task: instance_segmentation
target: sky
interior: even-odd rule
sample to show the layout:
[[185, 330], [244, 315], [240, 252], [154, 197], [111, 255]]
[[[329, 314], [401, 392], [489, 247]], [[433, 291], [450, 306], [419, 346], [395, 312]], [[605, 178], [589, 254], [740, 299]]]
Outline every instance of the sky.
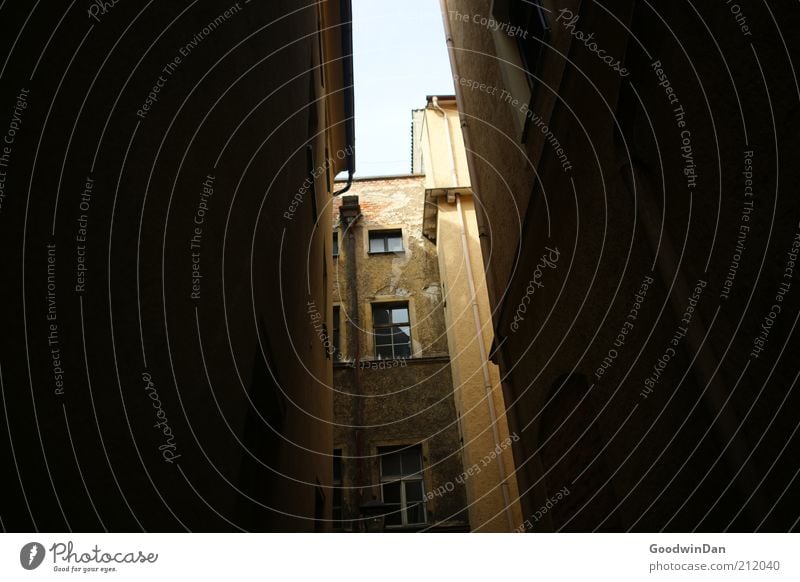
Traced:
[[352, 0], [355, 98], [356, 177], [401, 174], [409, 174], [411, 162], [411, 110], [425, 107], [427, 95], [453, 94], [454, 90], [441, 14], [438, 0]]

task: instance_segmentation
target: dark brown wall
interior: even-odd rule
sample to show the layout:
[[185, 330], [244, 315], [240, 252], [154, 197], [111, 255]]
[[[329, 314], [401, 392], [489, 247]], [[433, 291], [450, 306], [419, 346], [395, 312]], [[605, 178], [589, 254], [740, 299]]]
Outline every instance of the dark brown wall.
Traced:
[[[1, 448], [14, 453], [16, 465], [3, 463], [8, 480], [0, 509], [6, 529], [146, 531], [219, 530], [313, 530], [317, 483], [330, 483], [331, 414], [330, 365], [307, 317], [306, 302], [312, 298], [324, 313], [328, 299], [322, 272], [329, 255], [329, 229], [314, 229], [316, 205], [321, 225], [330, 224], [325, 177], [317, 181], [317, 202], [307, 193], [291, 221], [282, 215], [310, 171], [305, 146], [312, 136], [315, 164], [324, 159], [326, 118], [320, 105], [315, 124], [308, 103], [320, 92], [315, 74], [317, 13], [315, 6], [300, 11], [292, 2], [237, 4], [241, 10], [208, 34], [169, 75], [161, 71], [185, 45], [234, 3], [200, 1], [186, 11], [173, 3], [119, 3], [96, 23], [82, 9], [71, 10], [57, 27], [67, 3], [55, 3], [32, 14], [5, 69], [0, 104], [0, 131], [5, 133], [19, 89], [30, 89], [22, 127], [13, 146], [0, 221], [2, 251], [2, 349], [3, 405], [9, 424]], [[60, 356], [64, 373], [64, 394], [56, 394], [48, 339], [47, 244], [55, 244], [55, 295]], [[215, 176], [202, 234], [200, 297], [193, 300], [190, 238], [206, 175]], [[76, 293], [76, 238], [80, 199], [88, 175], [94, 184], [88, 218], [86, 289]], [[180, 457], [167, 463], [158, 449], [164, 438], [153, 425], [158, 419], [142, 378], [145, 373], [153, 381]], [[2, 18], [4, 57], [30, 8], [20, 3]], [[161, 73], [166, 80], [149, 112], [136, 116]]]
[[[746, 8], [753, 36], [743, 37], [724, 5], [697, 7], [699, 15], [680, 5], [650, 7], [641, 1], [606, 7], [584, 1], [577, 29], [596, 34], [599, 43], [624, 59], [631, 76], [621, 79], [577, 42], [567, 49], [571, 64], [550, 52], [546, 73], [559, 61], [564, 72], [542, 86], [534, 104], [568, 153], [574, 169], [566, 173], [540, 136], [522, 147], [536, 168], [535, 174], [519, 161], [508, 109], [487, 94], [458, 87], [475, 155], [477, 197], [484, 201], [482, 222], [494, 226], [515, 217], [522, 223], [516, 269], [496, 250], [514, 248], [517, 233], [493, 228], [485, 259], [494, 287], [496, 335], [515, 428], [523, 437], [516, 451], [524, 513], [532, 515], [565, 485], [572, 492], [530, 528], [536, 530], [746, 530], [786, 530], [797, 520], [796, 485], [787, 462], [796, 450], [796, 374], [794, 326], [799, 296], [791, 292], [779, 303], [775, 298], [781, 282], [797, 285], [797, 272], [783, 278], [800, 213], [791, 185], [797, 181], [794, 135], [798, 94], [784, 47], [768, 11], [753, 5]], [[456, 69], [460, 76], [502, 83], [498, 67], [466, 49], [493, 47], [489, 31], [477, 26], [452, 26]], [[688, 330], [651, 394], [644, 383], [673, 337], [698, 280], [707, 281]], [[645, 276], [653, 279], [639, 315], [612, 365], [603, 375], [595, 375], [620, 332]], [[525, 312], [518, 311], [546, 246], [560, 250], [557, 268], [547, 268]], [[686, 128], [681, 128], [651, 65], [659, 59], [686, 113]], [[729, 297], [722, 295], [741, 223], [751, 227]], [[753, 150], [754, 212], [744, 221], [744, 151]], [[782, 306], [762, 355], [750, 355], [764, 319], [777, 302]], [[510, 183], [531, 182], [517, 216], [502, 206], [509, 193], [500, 176]], [[689, 128], [697, 176], [696, 187], [688, 187], [680, 131]], [[783, 11], [779, 24], [784, 35], [798, 19], [797, 9]], [[576, 373], [587, 381], [561, 383]], [[447, 3], [473, 13], [464, 1]], [[513, 330], [514, 314], [524, 316]]]

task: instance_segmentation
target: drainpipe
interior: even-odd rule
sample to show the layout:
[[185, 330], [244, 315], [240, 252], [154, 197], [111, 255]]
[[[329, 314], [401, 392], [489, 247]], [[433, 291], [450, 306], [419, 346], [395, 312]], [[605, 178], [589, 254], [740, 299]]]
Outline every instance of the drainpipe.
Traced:
[[364, 500], [364, 493], [368, 485], [366, 481], [366, 459], [364, 441], [362, 391], [360, 369], [361, 350], [360, 339], [360, 324], [355, 232], [355, 227], [362, 216], [358, 196], [350, 195], [343, 197], [340, 209], [340, 222], [346, 226], [342, 234], [345, 256], [345, 276], [348, 290], [346, 306], [347, 320], [348, 358], [353, 358], [352, 378], [353, 382], [351, 409], [354, 421], [356, 469], [355, 485], [358, 496], [356, 506], [360, 507]]
[[[466, 118], [463, 114], [466, 110], [460, 91], [456, 88], [455, 93], [457, 109], [460, 113], [460, 124], [463, 141], [465, 146], [468, 171], [469, 175], [473, 178], [473, 195], [477, 194], [477, 182], [474, 178], [477, 174], [473, 158], [470, 154], [473, 150], [471, 144], [469, 128]], [[440, 7], [444, 25], [447, 50], [452, 72], [454, 75], [458, 75], [458, 69], [452, 32], [448, 13], [447, 0], [440, 0]], [[488, 248], [486, 247], [487, 231], [481, 212], [476, 212], [476, 219], [484, 255], [488, 254]]]
[[[477, 341], [480, 353], [482, 374], [494, 441], [497, 450], [504, 450], [500, 446], [500, 437], [497, 425], [498, 421], [493, 399], [493, 389], [488, 366], [488, 360], [478, 306], [466, 231], [466, 225], [461, 202], [461, 197], [457, 192], [455, 196], [457, 206], [462, 246], [471, 301]], [[509, 531], [513, 531], [515, 527], [511, 510], [511, 505], [502, 451], [498, 457], [498, 471], [508, 524]]]
[[343, 0], [340, 4], [340, 16], [342, 51], [344, 113], [345, 117], [345, 138], [347, 146], [347, 167], [348, 177], [346, 186], [342, 189], [333, 193], [334, 197], [344, 194], [350, 189], [355, 171], [355, 123], [354, 90], [353, 57], [352, 10], [351, 0]]
[[345, 193], [351, 188], [353, 180], [353, 173], [348, 170], [348, 176], [346, 185], [341, 189], [332, 193], [332, 197], [336, 197]]

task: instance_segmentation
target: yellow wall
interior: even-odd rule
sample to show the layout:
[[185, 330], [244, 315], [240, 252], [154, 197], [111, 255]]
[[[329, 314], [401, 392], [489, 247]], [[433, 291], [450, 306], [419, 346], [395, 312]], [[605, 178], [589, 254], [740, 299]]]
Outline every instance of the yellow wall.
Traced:
[[[465, 470], [478, 468], [465, 479], [469, 508], [470, 523], [474, 531], [511, 531], [522, 523], [513, 457], [498, 367], [486, 360], [488, 371], [497, 430], [496, 441], [485, 383], [479, 336], [473, 309], [462, 239], [462, 218], [454, 198], [448, 203], [447, 191], [459, 197], [478, 309], [478, 321], [483, 340], [483, 354], [489, 356], [493, 335], [491, 317], [473, 198], [469, 189], [469, 178], [463, 141], [454, 100], [438, 103], [447, 112], [451, 146], [454, 153], [455, 163], [451, 164], [443, 116], [429, 104], [426, 113], [423, 147], [428, 192], [442, 195], [433, 199], [438, 208], [436, 238], [440, 272], [446, 304], [445, 311], [456, 407], [458, 411], [463, 442], [463, 462]], [[505, 472], [505, 487], [510, 504], [507, 512], [499, 464], [500, 459]], [[456, 169], [456, 184], [452, 178], [452, 166]]]
[[[422, 131], [422, 146], [425, 170], [425, 186], [428, 190], [436, 188], [461, 187], [470, 188], [470, 180], [464, 144], [461, 134], [459, 118], [454, 101], [439, 102], [439, 107], [446, 113], [449, 132], [450, 144], [454, 153], [454, 161], [452, 165], [445, 132], [445, 119], [443, 113], [436, 111], [430, 103], [425, 113]], [[451, 169], [454, 167], [457, 181], [453, 182]]]

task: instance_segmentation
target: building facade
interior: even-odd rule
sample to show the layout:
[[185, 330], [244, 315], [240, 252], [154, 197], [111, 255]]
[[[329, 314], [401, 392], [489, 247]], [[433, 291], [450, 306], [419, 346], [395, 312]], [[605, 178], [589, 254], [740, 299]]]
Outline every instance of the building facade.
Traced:
[[459, 427], [455, 406], [439, 267], [434, 245], [422, 235], [424, 188], [422, 175], [355, 180], [347, 195], [335, 201], [337, 218], [334, 230], [333, 312], [330, 333], [334, 356], [334, 470], [337, 483], [335, 516], [337, 530], [362, 531], [368, 527], [362, 519], [370, 504], [379, 503], [387, 531], [467, 531], [469, 526], [464, 485], [458, 480], [463, 472]]
[[414, 125], [414, 159], [425, 171], [424, 236], [435, 244], [445, 299], [445, 315], [456, 406], [463, 438], [463, 464], [475, 473], [465, 484], [469, 503], [470, 519], [474, 531], [515, 531], [522, 523], [511, 443], [518, 441], [518, 435], [509, 433], [499, 369], [489, 358], [493, 339], [491, 308], [489, 304], [474, 203], [456, 103], [454, 96], [431, 96], [421, 114], [421, 123]]
[[797, 88], [786, 54], [796, 53], [796, 42], [783, 38], [798, 20], [797, 9], [786, 10], [780, 23], [769, 20], [769, 11], [754, 12], [745, 29], [725, 3], [694, 6], [627, 1], [612, 3], [442, 0], [441, 4], [466, 149], [494, 329], [492, 359], [500, 365], [510, 431], [521, 437], [514, 449], [525, 531], [786, 530], [796, 523], [798, 485], [785, 461], [798, 452], [794, 421], [786, 411], [797, 404], [795, 367], [787, 356], [797, 344], [792, 333], [799, 295], [787, 291], [798, 283], [792, 255], [798, 230], [798, 201], [785, 187], [797, 181], [798, 166], [783, 162], [796, 151], [798, 117], [790, 99], [775, 99], [767, 87]]
[[121, 3], [87, 18], [86, 10], [52, 11], [21, 5], [4, 10], [2, 38], [20, 38], [19, 48], [6, 61], [2, 94], [2, 124], [13, 118], [13, 149], [2, 153], [4, 196], [0, 221], [3, 261], [0, 373], [7, 430], [1, 431], [6, 481], [0, 509], [6, 531], [320, 531], [330, 528], [333, 432], [332, 366], [309, 313], [309, 305], [331, 317], [331, 203], [336, 175], [354, 173], [351, 20], [349, 0], [313, 2], [298, 10], [296, 3], [280, 0], [268, 3], [200, 2], [187, 7], [158, 2], [144, 10], [135, 3]]

